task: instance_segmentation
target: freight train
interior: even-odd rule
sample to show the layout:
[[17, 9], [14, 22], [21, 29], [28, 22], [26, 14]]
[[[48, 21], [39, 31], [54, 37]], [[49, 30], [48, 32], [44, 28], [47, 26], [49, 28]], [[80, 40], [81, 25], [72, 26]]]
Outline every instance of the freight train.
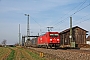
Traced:
[[58, 32], [46, 32], [46, 33], [42, 35], [37, 38], [33, 38], [32, 41], [32, 46], [42, 47], [51, 48], [58, 48], [60, 45], [60, 37]]

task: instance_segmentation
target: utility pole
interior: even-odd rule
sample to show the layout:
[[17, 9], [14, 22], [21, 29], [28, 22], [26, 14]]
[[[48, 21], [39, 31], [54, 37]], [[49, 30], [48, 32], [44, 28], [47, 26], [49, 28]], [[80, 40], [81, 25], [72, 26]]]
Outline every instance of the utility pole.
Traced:
[[70, 44], [72, 41], [72, 17], [70, 17]]
[[48, 28], [48, 32], [50, 32], [50, 29], [51, 31], [53, 27], [46, 27]]
[[21, 44], [21, 38], [20, 27], [20, 23], [19, 25], [19, 47]]
[[22, 36], [22, 46], [25, 46], [25, 36]]
[[29, 14], [26, 14], [24, 15], [28, 17], [27, 22], [27, 40], [30, 40], [30, 36], [29, 38], [30, 34], [29, 23]]
[[70, 43], [71, 47], [75, 48], [75, 42], [73, 40], [72, 29], [72, 17], [70, 17], [70, 34], [69, 39], [70, 37]]

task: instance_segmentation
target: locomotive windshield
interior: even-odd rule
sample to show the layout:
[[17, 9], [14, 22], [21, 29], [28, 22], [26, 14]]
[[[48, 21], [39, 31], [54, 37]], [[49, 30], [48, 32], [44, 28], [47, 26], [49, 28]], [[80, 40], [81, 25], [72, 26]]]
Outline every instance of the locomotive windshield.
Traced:
[[58, 37], [58, 34], [50, 34], [51, 37]]

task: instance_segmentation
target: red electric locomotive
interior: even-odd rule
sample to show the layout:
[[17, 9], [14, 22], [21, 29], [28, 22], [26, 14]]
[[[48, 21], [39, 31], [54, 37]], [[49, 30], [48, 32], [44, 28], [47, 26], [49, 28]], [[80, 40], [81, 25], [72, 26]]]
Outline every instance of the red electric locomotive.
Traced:
[[51, 47], [49, 48], [55, 47], [56, 48], [60, 46], [60, 37], [58, 32], [46, 32], [45, 34], [38, 37], [38, 39], [37, 43], [38, 47], [42, 47], [45, 46], [46, 48]]

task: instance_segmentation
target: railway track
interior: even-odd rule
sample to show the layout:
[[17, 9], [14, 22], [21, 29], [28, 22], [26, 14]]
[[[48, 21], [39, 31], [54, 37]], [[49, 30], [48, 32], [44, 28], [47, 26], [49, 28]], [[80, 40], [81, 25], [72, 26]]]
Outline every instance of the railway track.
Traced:
[[90, 54], [90, 50], [86, 50], [74, 49], [59, 49], [61, 48], [57, 49], [52, 49], [40, 48], [36, 48], [30, 47], [30, 49], [38, 50], [42, 50], [40, 51], [44, 50], [45, 52], [45, 50], [58, 51], [63, 51], [76, 52], [83, 53]]
[[90, 54], [90, 50], [85, 50], [73, 49], [68, 49], [67, 51], [75, 52], [82, 53]]
[[43, 53], [48, 55], [48, 56], [57, 60], [90, 60], [90, 51], [85, 50], [81, 50], [71, 49], [64, 50], [60, 49], [54, 50], [56, 49], [52, 49], [38, 48], [31, 48], [33, 47], [29, 48], [39, 52], [43, 52]]

